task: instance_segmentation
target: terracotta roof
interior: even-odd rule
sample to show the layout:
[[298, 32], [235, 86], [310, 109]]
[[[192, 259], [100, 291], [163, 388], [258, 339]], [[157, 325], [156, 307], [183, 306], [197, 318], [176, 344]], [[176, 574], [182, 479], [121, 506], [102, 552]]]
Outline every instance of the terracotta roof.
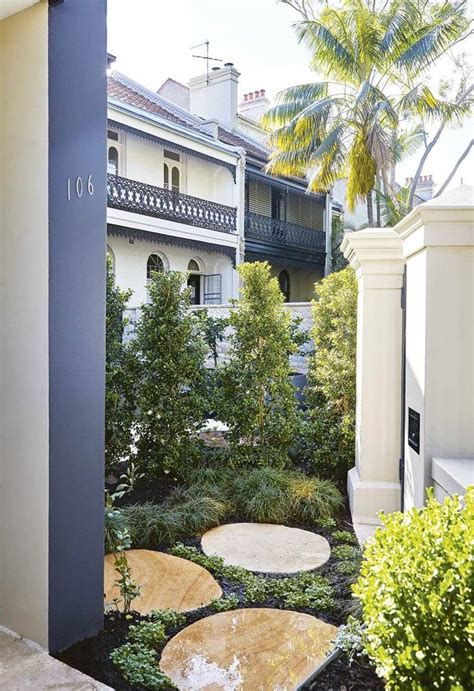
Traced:
[[237, 146], [243, 148], [247, 154], [260, 160], [266, 162], [268, 158], [268, 152], [263, 147], [259, 147], [258, 145], [239, 135], [234, 132], [231, 132], [219, 126], [218, 131], [218, 139], [224, 143], [234, 146]]
[[199, 119], [193, 116], [174, 104], [121, 74], [114, 71], [107, 79], [108, 96], [159, 116], [165, 119], [190, 129], [205, 134], [209, 134], [200, 125]]

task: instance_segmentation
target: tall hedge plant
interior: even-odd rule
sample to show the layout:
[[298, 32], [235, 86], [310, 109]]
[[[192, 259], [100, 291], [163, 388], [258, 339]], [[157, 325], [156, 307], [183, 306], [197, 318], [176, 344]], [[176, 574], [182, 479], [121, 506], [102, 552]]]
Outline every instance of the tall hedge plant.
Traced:
[[137, 383], [137, 460], [148, 477], [172, 470], [183, 475], [196, 457], [199, 445], [197, 432], [202, 424], [205, 408], [205, 370], [204, 363], [206, 350], [199, 318], [190, 310], [190, 290], [183, 288], [186, 276], [178, 272], [155, 272], [148, 288], [148, 300], [142, 307], [133, 344], [137, 359], [139, 372]]
[[128, 301], [131, 295], [131, 291], [123, 291], [116, 284], [111, 260], [107, 257], [106, 292], [106, 359], [105, 414], [105, 464], [107, 472], [113, 470], [119, 462], [129, 457], [132, 439], [131, 435], [134, 416], [133, 385], [134, 377], [134, 365], [132, 353], [123, 342], [123, 337], [126, 320], [123, 315]]
[[221, 369], [221, 416], [230, 428], [229, 436], [235, 453], [242, 457], [251, 456], [263, 463], [279, 463], [285, 458], [296, 433], [298, 418], [295, 389], [290, 379], [289, 355], [298, 349], [291, 323], [291, 316], [284, 304], [284, 297], [280, 290], [277, 279], [271, 277], [269, 264], [265, 262], [242, 263], [238, 268], [242, 284], [240, 299], [236, 301], [229, 320], [231, 331], [229, 339], [228, 359]]
[[305, 440], [305, 453], [315, 472], [321, 477], [329, 477], [345, 483], [346, 473], [354, 463], [356, 384], [357, 281], [353, 270], [349, 267], [328, 276], [315, 286], [316, 298], [313, 304], [313, 321], [312, 336], [314, 344], [314, 355], [310, 358], [306, 399], [308, 407]]

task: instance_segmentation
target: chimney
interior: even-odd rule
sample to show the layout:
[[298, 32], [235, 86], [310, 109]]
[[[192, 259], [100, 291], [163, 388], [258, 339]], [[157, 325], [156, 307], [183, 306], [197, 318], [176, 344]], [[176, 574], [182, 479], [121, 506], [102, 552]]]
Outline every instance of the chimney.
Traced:
[[259, 122], [264, 113], [268, 110], [270, 103], [265, 94], [265, 89], [260, 89], [253, 92], [250, 92], [243, 95], [243, 99], [239, 106], [239, 114], [244, 116], [257, 122]]
[[424, 201], [430, 200], [433, 196], [435, 184], [432, 178], [432, 174], [428, 175], [424, 175], [419, 178], [416, 188], [416, 195]]
[[225, 126], [232, 129], [236, 126], [237, 114], [237, 96], [239, 73], [232, 63], [228, 62], [221, 68], [213, 68], [208, 75], [204, 74], [194, 78], [189, 82], [190, 96], [190, 109], [192, 113], [207, 120], [216, 119]]

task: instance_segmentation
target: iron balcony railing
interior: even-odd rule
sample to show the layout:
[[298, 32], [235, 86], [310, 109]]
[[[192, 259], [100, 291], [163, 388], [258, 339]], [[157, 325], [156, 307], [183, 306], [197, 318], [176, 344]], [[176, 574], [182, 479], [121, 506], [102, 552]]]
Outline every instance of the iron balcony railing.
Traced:
[[107, 174], [107, 190], [108, 206], [114, 208], [185, 224], [228, 233], [235, 233], [237, 212], [235, 208], [176, 192], [112, 174]]
[[313, 229], [286, 221], [275, 219], [253, 212], [247, 212], [245, 218], [245, 235], [247, 239], [258, 240], [268, 243], [275, 244], [321, 252], [325, 252], [325, 235], [323, 231]]

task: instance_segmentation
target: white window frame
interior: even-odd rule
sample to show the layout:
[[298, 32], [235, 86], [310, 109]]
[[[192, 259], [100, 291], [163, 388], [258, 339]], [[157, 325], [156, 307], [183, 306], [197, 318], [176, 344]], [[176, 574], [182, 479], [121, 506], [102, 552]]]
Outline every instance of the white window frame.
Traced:
[[[182, 153], [178, 153], [170, 149], [163, 148], [163, 165], [162, 169], [163, 181], [163, 186], [165, 189], [172, 190], [172, 172], [173, 168], [177, 168], [179, 175], [179, 189], [176, 193], [186, 193], [186, 162]], [[165, 183], [165, 164], [168, 168], [169, 174], [168, 184]], [[179, 160], [165, 156], [167, 151], [175, 155], [179, 156]]]
[[107, 173], [113, 173], [109, 169], [108, 158], [109, 148], [113, 146], [117, 149], [118, 155], [118, 164], [117, 175], [125, 178], [125, 153], [124, 136], [122, 132], [111, 127], [109, 127], [107, 131], [107, 135], [111, 131], [118, 135], [118, 139], [112, 139], [107, 136]]

